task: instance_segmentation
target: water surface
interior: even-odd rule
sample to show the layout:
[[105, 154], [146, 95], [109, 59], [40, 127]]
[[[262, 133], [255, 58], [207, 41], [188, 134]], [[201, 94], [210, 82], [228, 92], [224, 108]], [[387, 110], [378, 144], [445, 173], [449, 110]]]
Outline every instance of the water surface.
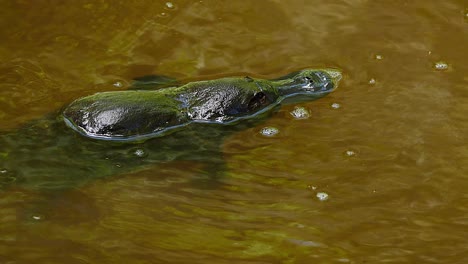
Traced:
[[[4, 188], [0, 193], [0, 261], [6, 263], [265, 263], [466, 263], [468, 243], [468, 148], [466, 144], [468, 103], [467, 83], [468, 9], [465, 1], [368, 1], [364, 0], [290, 1], [259, 0], [245, 1], [126, 1], [34, 1], [1, 2], [0, 87], [0, 131], [17, 132], [35, 120], [60, 113], [62, 107], [75, 99], [95, 92], [126, 89], [133, 78], [150, 74], [161, 74], [187, 81], [209, 79], [222, 76], [246, 74], [258, 77], [274, 78], [298, 69], [316, 67], [338, 67], [345, 73], [340, 88], [325, 98], [284, 106], [263, 122], [231, 134], [221, 142], [221, 158], [226, 162], [225, 175], [212, 184], [197, 184], [200, 173], [207, 169], [205, 164], [195, 161], [176, 160], [152, 165], [138, 171], [97, 179], [67, 190], [50, 192], [20, 187]], [[297, 119], [289, 113], [298, 106], [309, 110], [310, 118]], [[276, 127], [280, 132], [271, 138], [259, 134], [263, 127]], [[318, 193], [327, 193], [327, 200], [317, 199]]]

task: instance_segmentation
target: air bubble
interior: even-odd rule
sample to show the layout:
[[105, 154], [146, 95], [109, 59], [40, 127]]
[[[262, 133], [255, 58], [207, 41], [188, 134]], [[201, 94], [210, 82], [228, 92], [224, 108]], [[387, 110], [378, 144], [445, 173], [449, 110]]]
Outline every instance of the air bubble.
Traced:
[[276, 135], [280, 132], [279, 131], [277, 128], [273, 127], [265, 127], [261, 129], [260, 134], [262, 134], [264, 136], [271, 137]]
[[345, 258], [341, 258], [336, 260], [339, 262], [346, 263], [350, 263], [351, 261], [349, 259]]
[[16, 181], [17, 180], [13, 172], [3, 168], [1, 169], [0, 170], [0, 177], [1, 175], [0, 182], [0, 186], [7, 184], [10, 184]]
[[376, 56], [375, 54], [375, 59], [380, 60], [384, 59], [383, 58], [383, 56], [378, 54]]
[[434, 68], [437, 70], [442, 71], [446, 70], [450, 67], [449, 66], [446, 62], [440, 61], [438, 63], [437, 61], [434, 65]]
[[337, 109], [341, 107], [342, 106], [338, 103], [332, 103], [331, 106], [333, 109]]
[[32, 219], [37, 221], [42, 220], [43, 220], [43, 216], [41, 215], [35, 215], [31, 216]]
[[166, 2], [165, 6], [166, 4], [166, 8], [170, 9], [174, 9], [175, 7], [175, 5], [171, 2]]
[[329, 196], [327, 193], [323, 192], [320, 192], [316, 194], [316, 196], [320, 201], [324, 201], [328, 200]]
[[372, 78], [367, 82], [371, 85], [374, 85], [376, 82], [377, 81], [373, 78]]
[[118, 88], [124, 87], [123, 86], [122, 82], [118, 81], [114, 83], [113, 86], [117, 87]]
[[302, 107], [295, 107], [295, 109], [289, 113], [296, 119], [306, 119], [310, 117], [310, 113], [309, 112], [306, 108]]
[[312, 241], [303, 240], [295, 239], [288, 239], [288, 241], [294, 244], [299, 246], [312, 247], [319, 247], [323, 246], [322, 244]]
[[169, 14], [164, 12], [161, 13], [157, 16], [164, 18], [170, 17], [169, 16]]
[[345, 153], [346, 156], [351, 157], [355, 156], [356, 154], [357, 153], [353, 150], [347, 150]]
[[134, 151], [134, 155], [138, 157], [144, 157], [146, 156], [146, 152], [142, 149], [137, 149]]

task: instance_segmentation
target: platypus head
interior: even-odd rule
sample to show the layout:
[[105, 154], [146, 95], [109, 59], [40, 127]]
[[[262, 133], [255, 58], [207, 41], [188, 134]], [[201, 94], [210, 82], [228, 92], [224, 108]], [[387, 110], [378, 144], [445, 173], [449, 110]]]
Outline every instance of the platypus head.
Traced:
[[340, 71], [332, 69], [324, 69], [322, 70], [304, 70], [290, 74], [274, 81], [278, 84], [277, 85], [279, 94], [284, 97], [289, 97], [297, 95], [303, 95], [322, 96], [334, 90], [337, 86], [342, 76]]
[[284, 99], [298, 95], [302, 95], [301, 99], [310, 100], [324, 95], [330, 92], [336, 88], [341, 77], [341, 73], [336, 70], [326, 69], [314, 70], [310, 69], [293, 73], [274, 80], [253, 79], [249, 77], [241, 78], [227, 78], [210, 81], [206, 81], [200, 82], [190, 85], [190, 93], [187, 99], [178, 99], [186, 102], [189, 118], [196, 122], [213, 122], [226, 123], [250, 117], [266, 111], [277, 105]]

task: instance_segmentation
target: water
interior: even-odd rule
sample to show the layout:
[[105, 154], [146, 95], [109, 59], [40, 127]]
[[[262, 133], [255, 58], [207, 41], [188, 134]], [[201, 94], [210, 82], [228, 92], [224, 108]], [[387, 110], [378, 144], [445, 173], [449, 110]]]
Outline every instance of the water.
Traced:
[[[63, 107], [75, 99], [99, 91], [124, 90], [133, 78], [151, 74], [159, 74], [187, 81], [246, 74], [258, 77], [274, 78], [302, 68], [335, 67], [343, 70], [344, 76], [337, 91], [319, 100], [284, 106], [263, 122], [232, 133], [220, 143], [222, 161], [226, 162], [223, 177], [212, 181], [199, 176], [210, 167], [206, 162], [174, 160], [148, 166], [140, 170], [97, 179], [71, 189], [51, 192], [19, 187], [0, 191], [0, 262], [6, 263], [261, 263], [466, 263], [468, 259], [467, 177], [468, 151], [465, 143], [468, 127], [467, 60], [468, 28], [465, 1], [293, 1], [206, 1], [171, 1], [172, 9], [163, 1], [40, 2], [6, 1], [1, 2], [0, 88], [0, 131], [19, 131], [35, 120], [58, 114]], [[309, 110], [309, 119], [296, 119], [290, 114], [297, 106]], [[266, 137], [259, 133], [265, 127], [275, 127], [281, 132], [273, 137]], [[0, 168], [1, 178], [11, 179], [11, 171]], [[320, 201], [317, 194], [326, 194], [328, 199]], [[140, 158], [137, 147], [130, 155]], [[118, 166], [126, 167], [124, 159]]]

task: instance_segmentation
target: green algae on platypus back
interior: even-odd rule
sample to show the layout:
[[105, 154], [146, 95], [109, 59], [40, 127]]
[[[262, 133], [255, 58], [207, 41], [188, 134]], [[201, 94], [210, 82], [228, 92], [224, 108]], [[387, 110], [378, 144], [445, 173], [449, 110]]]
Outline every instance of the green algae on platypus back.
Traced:
[[172, 87], [155, 90], [135, 90], [98, 93], [77, 100], [68, 106], [63, 113], [66, 124], [85, 136], [101, 139], [116, 140], [132, 140], [157, 136], [191, 123], [211, 123], [228, 124], [243, 119], [251, 117], [268, 110], [279, 104], [285, 98], [299, 95], [316, 97], [325, 95], [336, 88], [341, 77], [340, 71], [328, 69], [316, 70], [307, 69], [274, 80], [256, 79], [248, 77], [237, 77], [195, 82], [189, 83], [179, 87]]

